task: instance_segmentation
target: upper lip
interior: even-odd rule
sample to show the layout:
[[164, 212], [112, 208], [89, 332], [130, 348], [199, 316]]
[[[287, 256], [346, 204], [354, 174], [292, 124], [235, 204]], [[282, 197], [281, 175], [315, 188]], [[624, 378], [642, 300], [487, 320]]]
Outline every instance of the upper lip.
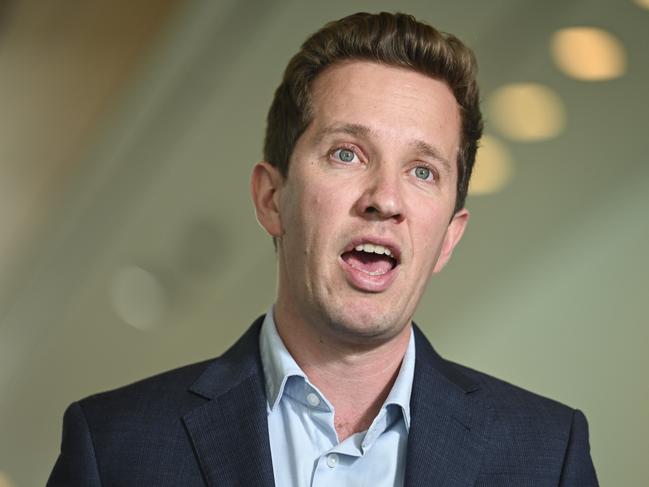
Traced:
[[358, 236], [360, 237], [353, 238], [347, 246], [346, 246], [341, 254], [354, 250], [356, 246], [367, 243], [376, 245], [380, 245], [388, 249], [398, 264], [400, 263], [401, 251], [400, 247], [393, 241], [385, 237], [369, 236]]

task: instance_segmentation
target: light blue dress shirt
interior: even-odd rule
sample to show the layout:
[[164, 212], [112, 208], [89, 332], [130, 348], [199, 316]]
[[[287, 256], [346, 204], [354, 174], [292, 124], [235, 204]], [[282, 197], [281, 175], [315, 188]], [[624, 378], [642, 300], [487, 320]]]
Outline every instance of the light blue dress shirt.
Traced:
[[384, 404], [367, 431], [354, 434], [340, 443], [334, 425], [334, 407], [310, 381], [289, 353], [278, 334], [271, 309], [266, 315], [260, 334], [260, 349], [266, 384], [269, 436], [276, 487], [384, 487], [403, 486], [404, 479], [407, 439], [410, 422], [409, 404], [414, 373], [415, 351], [413, 331], [396, 380]]

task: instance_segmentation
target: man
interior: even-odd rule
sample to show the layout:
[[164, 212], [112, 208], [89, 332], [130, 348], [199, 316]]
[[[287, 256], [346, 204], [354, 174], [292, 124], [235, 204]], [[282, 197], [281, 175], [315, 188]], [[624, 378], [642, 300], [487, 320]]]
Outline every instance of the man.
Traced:
[[597, 486], [589, 451], [586, 420], [580, 412], [440, 358], [411, 320], [428, 279], [446, 265], [469, 219], [464, 201], [482, 127], [473, 54], [458, 40], [402, 14], [354, 15], [329, 24], [308, 39], [288, 66], [269, 113], [263, 161], [252, 170], [251, 192], [258, 220], [275, 241], [278, 261], [277, 303], [230, 350], [214, 361], [192, 365], [75, 403], [66, 411], [61, 453], [48, 485], [375, 486]]

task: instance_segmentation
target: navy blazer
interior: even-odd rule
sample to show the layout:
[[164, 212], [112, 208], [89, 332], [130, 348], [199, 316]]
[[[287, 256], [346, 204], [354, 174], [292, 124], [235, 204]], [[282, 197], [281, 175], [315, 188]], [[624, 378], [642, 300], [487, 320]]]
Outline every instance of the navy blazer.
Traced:
[[[262, 317], [227, 351], [217, 359], [180, 368], [113, 391], [95, 395], [72, 404], [64, 415], [61, 452], [48, 481], [48, 486], [246, 486], [273, 486], [274, 482], [267, 424], [267, 406], [258, 343]], [[408, 440], [405, 477], [405, 486], [484, 486], [598, 486], [589, 451], [587, 421], [582, 413], [489, 376], [442, 359], [415, 325], [416, 361], [411, 400], [411, 424]]]

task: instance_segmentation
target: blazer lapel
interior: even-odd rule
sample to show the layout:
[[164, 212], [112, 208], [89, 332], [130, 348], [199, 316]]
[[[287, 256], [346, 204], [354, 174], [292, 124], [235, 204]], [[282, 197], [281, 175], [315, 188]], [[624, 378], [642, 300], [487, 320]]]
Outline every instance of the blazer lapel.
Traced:
[[437, 485], [447, 487], [471, 486], [475, 484], [486, 443], [486, 432], [489, 421], [488, 409], [478, 398], [479, 385], [463, 374], [453, 365], [442, 359], [415, 325], [416, 341], [416, 362], [411, 399], [411, 422], [409, 432], [406, 464], [405, 487], [412, 487]]
[[190, 390], [206, 398], [208, 402], [184, 415], [183, 420], [193, 443], [195, 452], [208, 485], [221, 487], [248, 486], [274, 486], [272, 462], [267, 423], [267, 407], [262, 369], [259, 357], [258, 344], [259, 331], [262, 319], [260, 318], [236, 344], [221, 357], [211, 364]]

